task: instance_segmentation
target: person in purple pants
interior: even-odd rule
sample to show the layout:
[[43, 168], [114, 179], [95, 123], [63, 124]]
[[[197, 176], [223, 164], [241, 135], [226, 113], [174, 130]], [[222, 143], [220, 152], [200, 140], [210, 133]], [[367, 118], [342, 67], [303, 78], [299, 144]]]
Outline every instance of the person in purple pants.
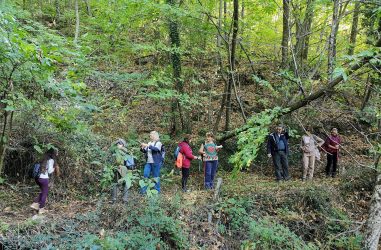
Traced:
[[58, 152], [58, 151], [52, 148], [51, 147], [44, 155], [42, 159], [39, 163], [40, 163], [40, 175], [35, 180], [37, 184], [40, 188], [40, 194], [35, 198], [33, 203], [29, 206], [32, 208], [38, 211], [39, 214], [42, 214], [46, 212], [45, 205], [48, 194], [49, 188], [49, 175], [53, 173], [55, 171], [58, 176], [59, 174], [59, 169], [56, 158], [57, 158]]

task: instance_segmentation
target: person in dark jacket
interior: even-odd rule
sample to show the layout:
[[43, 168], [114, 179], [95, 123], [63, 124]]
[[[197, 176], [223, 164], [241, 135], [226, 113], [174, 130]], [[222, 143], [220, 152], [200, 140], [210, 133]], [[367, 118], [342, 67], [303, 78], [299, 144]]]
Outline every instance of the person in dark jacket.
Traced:
[[187, 182], [189, 177], [191, 161], [195, 159], [201, 159], [201, 157], [195, 156], [193, 155], [192, 150], [189, 144], [192, 140], [191, 135], [188, 134], [184, 135], [183, 140], [182, 142], [178, 144], [180, 150], [179, 152], [183, 155], [182, 168], [181, 167], [182, 175], [182, 189], [184, 192], [188, 192], [187, 186]]
[[283, 129], [284, 126], [278, 125], [275, 132], [269, 134], [267, 142], [267, 148], [268, 158], [272, 157], [273, 162], [275, 171], [275, 176], [277, 181], [287, 180], [291, 179], [288, 170], [288, 155], [289, 151], [288, 142], [289, 137], [288, 132]]

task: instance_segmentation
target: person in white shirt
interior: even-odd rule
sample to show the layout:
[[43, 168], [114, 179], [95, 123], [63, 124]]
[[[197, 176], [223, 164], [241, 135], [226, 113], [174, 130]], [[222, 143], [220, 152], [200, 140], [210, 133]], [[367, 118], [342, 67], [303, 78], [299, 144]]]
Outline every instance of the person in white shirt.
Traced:
[[57, 158], [58, 152], [58, 151], [52, 148], [51, 147], [44, 155], [41, 161], [40, 162], [40, 172], [39, 176], [35, 180], [37, 184], [40, 188], [40, 194], [34, 199], [34, 203], [30, 205], [30, 207], [36, 210], [41, 214], [45, 213], [46, 212], [45, 207], [46, 200], [48, 195], [49, 187], [49, 175], [51, 175], [54, 171], [58, 176], [59, 174], [59, 169], [56, 158]]
[[[141, 143], [141, 151], [146, 154], [146, 159], [147, 159], [146, 163], [144, 167], [144, 177], [148, 179], [151, 175], [153, 176], [155, 181], [155, 185], [154, 188], [158, 191], [156, 192], [160, 193], [160, 169], [163, 162], [162, 151], [162, 144], [160, 141], [159, 133], [155, 131], [151, 131], [150, 134], [150, 139], [151, 141], [147, 143]], [[147, 187], [146, 186], [141, 188], [141, 193], [145, 194], [146, 192]]]
[[309, 127], [306, 127], [306, 133], [302, 136], [300, 148], [301, 148], [303, 155], [303, 170], [302, 181], [305, 181], [307, 177], [310, 181], [313, 177], [315, 164], [315, 159], [321, 160], [320, 159], [320, 154], [318, 148], [319, 147], [324, 143], [324, 140], [320, 138], [313, 134], [313, 130], [311, 126], [307, 126]]

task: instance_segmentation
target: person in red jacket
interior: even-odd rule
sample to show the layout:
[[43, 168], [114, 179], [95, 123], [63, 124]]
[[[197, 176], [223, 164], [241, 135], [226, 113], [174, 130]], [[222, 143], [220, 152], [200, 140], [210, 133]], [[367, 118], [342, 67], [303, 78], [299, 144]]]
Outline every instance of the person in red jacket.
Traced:
[[189, 144], [190, 143], [192, 139], [191, 135], [188, 134], [184, 135], [183, 140], [182, 142], [178, 144], [180, 150], [179, 152], [183, 155], [182, 168], [181, 167], [182, 173], [182, 189], [185, 193], [186, 192], [190, 191], [186, 187], [189, 176], [190, 165], [192, 160], [196, 159], [200, 159], [200, 157], [196, 156], [193, 155], [192, 150]]

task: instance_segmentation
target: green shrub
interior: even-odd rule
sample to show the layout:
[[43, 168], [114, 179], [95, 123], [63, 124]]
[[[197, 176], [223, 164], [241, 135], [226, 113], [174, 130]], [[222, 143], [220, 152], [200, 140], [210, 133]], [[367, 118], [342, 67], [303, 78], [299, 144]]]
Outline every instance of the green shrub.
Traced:
[[311, 243], [306, 243], [298, 236], [292, 232], [286, 227], [282, 225], [265, 218], [258, 221], [251, 221], [249, 224], [248, 239], [241, 246], [242, 249], [307, 249], [319, 249]]

